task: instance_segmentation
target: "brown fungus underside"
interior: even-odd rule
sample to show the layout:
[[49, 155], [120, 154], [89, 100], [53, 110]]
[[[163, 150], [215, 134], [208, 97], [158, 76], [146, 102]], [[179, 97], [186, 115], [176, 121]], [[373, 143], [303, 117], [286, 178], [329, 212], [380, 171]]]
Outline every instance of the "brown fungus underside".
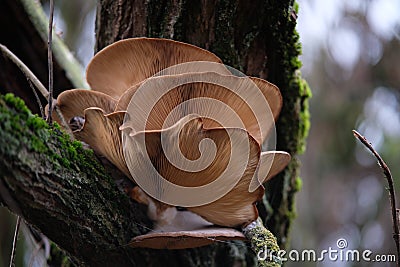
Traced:
[[[273, 151], [261, 152], [261, 146], [268, 136], [282, 107], [282, 98], [276, 86], [262, 79], [234, 76], [222, 65], [213, 65], [212, 70], [207, 70], [207, 64], [201, 64], [187, 71], [184, 67], [170, 68], [178, 64], [192, 62], [206, 62], [221, 63], [220, 59], [210, 52], [191, 45], [164, 39], [142, 38], [121, 40], [107, 47], [94, 56], [87, 70], [87, 78], [92, 90], [74, 89], [63, 92], [57, 99], [57, 104], [67, 121], [79, 117], [84, 118], [83, 128], [74, 131], [75, 137], [89, 145], [99, 154], [104, 156], [127, 176], [135, 181], [136, 173], [137, 156], [146, 153], [150, 154], [154, 168], [167, 180], [181, 186], [194, 187], [213, 182], [227, 165], [232, 147], [238, 142], [245, 140], [249, 143], [249, 153], [246, 158], [245, 169], [232, 190], [217, 200], [200, 206], [188, 207], [186, 209], [215, 225], [229, 227], [242, 227], [258, 219], [258, 212], [255, 203], [261, 199], [264, 193], [263, 183], [281, 171], [290, 162], [290, 156], [287, 152]], [[207, 225], [198, 229], [158, 232], [136, 237], [132, 242], [132, 246], [139, 247], [166, 248], [185, 248], [206, 245], [216, 240], [245, 239], [238, 230]], [[197, 159], [199, 142], [205, 138], [210, 138], [215, 142], [217, 149], [216, 156], [209, 167], [201, 171], [190, 175], [170, 164], [162, 151], [160, 152], [162, 133], [172, 140], [178, 140], [180, 148], [189, 159]], [[230, 107], [244, 124], [240, 125], [233, 124], [229, 127], [223, 127], [214, 120], [199, 116], [195, 118], [189, 116], [199, 112], [199, 106], [188, 104], [184, 111], [176, 111], [176, 107], [190, 100], [204, 98], [216, 100]], [[188, 83], [174, 87], [155, 103], [150, 113], [145, 116], [139, 112], [132, 112], [132, 106], [142, 105], [142, 101], [134, 103], [137, 92], [147, 86], [157, 91], [157, 86], [175, 83], [183, 79]], [[157, 221], [158, 216], [164, 216], [167, 211], [175, 215], [176, 209], [143, 193], [137, 200], [144, 204], [157, 206], [153, 220]], [[130, 146], [124, 146], [121, 135], [121, 129], [128, 132], [128, 144], [135, 144], [135, 138], [144, 137], [145, 142], [141, 149], [129, 151]], [[252, 86], [254, 86], [262, 93], [257, 97], [243, 99], [240, 94]], [[264, 107], [258, 104], [261, 99], [269, 108], [271, 115], [260, 122], [257, 118], [257, 113], [263, 112]], [[214, 107], [205, 103], [200, 109], [205, 112]], [[233, 142], [228, 138], [230, 134], [236, 136]], [[228, 88], [225, 84], [233, 85], [234, 89]], [[207, 82], [197, 82], [204, 78]], [[224, 117], [229, 117], [228, 112]], [[165, 194], [170, 193], [165, 189]], [[171, 120], [164, 124], [167, 119]]]

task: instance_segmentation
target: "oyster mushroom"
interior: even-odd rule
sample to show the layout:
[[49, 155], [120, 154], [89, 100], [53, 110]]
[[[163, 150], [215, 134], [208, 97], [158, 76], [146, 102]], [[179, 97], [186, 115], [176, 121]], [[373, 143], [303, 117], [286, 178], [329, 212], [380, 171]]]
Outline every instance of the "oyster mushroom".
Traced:
[[[124, 124], [136, 130], [158, 130], [170, 126], [186, 115], [193, 114], [199, 114], [204, 117], [205, 128], [220, 127], [221, 123], [225, 127], [232, 127], [243, 128], [251, 134], [261, 146], [268, 135], [281, 109], [282, 99], [278, 87], [262, 79], [251, 77], [240, 77], [212, 72], [202, 72], [200, 73], [188, 73], [176, 75], [169, 75], [150, 78], [128, 89], [120, 98], [116, 106], [116, 111], [129, 111], [133, 118]], [[215, 117], [221, 120], [218, 125]], [[128, 106], [132, 100], [132, 106]]]
[[245, 236], [240, 231], [230, 228], [210, 227], [208, 228], [203, 228], [194, 230], [186, 231], [156, 232], [143, 235], [137, 237], [132, 240], [129, 245], [133, 247], [137, 247], [159, 249], [182, 249], [198, 247], [208, 245], [218, 241], [239, 240], [246, 240]]
[[[83, 128], [74, 131], [74, 136], [88, 144], [98, 153], [104, 156], [145, 191], [134, 197], [141, 203], [148, 205], [152, 219], [166, 226], [174, 224], [181, 213], [177, 213], [173, 199], [177, 196], [182, 200], [188, 200], [185, 206], [188, 211], [211, 224], [226, 227], [244, 227], [257, 219], [258, 213], [255, 204], [263, 195], [264, 189], [262, 184], [282, 170], [290, 160], [289, 153], [278, 151], [261, 152], [261, 147], [271, 131], [282, 106], [282, 99], [278, 88], [263, 79], [233, 76], [222, 64], [207, 64], [175, 65], [195, 61], [221, 63], [220, 59], [210, 52], [191, 45], [164, 39], [135, 38], [120, 41], [105, 48], [94, 57], [87, 70], [87, 80], [93, 90], [74, 89], [61, 93], [56, 103], [68, 121], [76, 117], [85, 117]], [[207, 225], [192, 229], [177, 229], [161, 233], [152, 233], [134, 238], [131, 245], [158, 248], [182, 248], [199, 246], [215, 240], [244, 239], [243, 235], [234, 229], [214, 228]], [[175, 188], [184, 187], [193, 190], [211, 185], [215, 187], [204, 194], [196, 194], [199, 198], [195, 204], [190, 204], [192, 195], [180, 191]], [[181, 153], [187, 160], [179, 161], [184, 168], [180, 168], [169, 162]], [[166, 179], [161, 183], [156, 173]], [[205, 147], [211, 139], [214, 145]]]

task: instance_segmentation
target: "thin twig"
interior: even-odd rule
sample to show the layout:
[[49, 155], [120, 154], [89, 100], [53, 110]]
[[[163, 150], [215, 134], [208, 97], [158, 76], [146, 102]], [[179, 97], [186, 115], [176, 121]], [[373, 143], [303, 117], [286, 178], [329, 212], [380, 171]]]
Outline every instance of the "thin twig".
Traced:
[[[29, 81], [37, 88], [44, 98], [48, 98], [49, 96], [49, 92], [46, 88], [40, 81], [26, 65], [14, 54], [5, 46], [0, 44], [0, 50], [4, 56], [5, 56], [11, 60], [22, 72], [28, 80]], [[63, 117], [61, 112], [57, 112], [57, 113], [63, 126], [70, 134], [73, 139], [73, 135], [72, 135], [68, 124]], [[51, 100], [55, 101], [54, 99]], [[56, 110], [57, 111], [57, 107]]]
[[0, 44], [0, 49], [3, 55], [12, 61], [23, 73], [26, 77], [28, 79], [29, 79], [45, 98], [48, 98], [49, 94], [48, 90], [46, 88], [40, 81], [24, 63], [4, 45]]
[[399, 225], [396, 204], [396, 198], [393, 179], [389, 168], [375, 149], [373, 148], [371, 143], [363, 136], [359, 133], [353, 129], [354, 136], [360, 140], [362, 144], [368, 148], [376, 158], [380, 167], [383, 171], [383, 173], [388, 182], [390, 199], [391, 205], [392, 216], [393, 232], [393, 237], [396, 245], [397, 251], [397, 266], [399, 266], [400, 256], [400, 238]]
[[32, 83], [28, 78], [27, 80], [34, 94], [40, 110], [41, 116], [44, 120], [45, 116], [44, 110], [39, 97], [37, 93], [35, 88]]
[[17, 218], [15, 230], [14, 234], [13, 243], [11, 254], [10, 262], [9, 266], [11, 267], [15, 266], [15, 258], [17, 242], [18, 235], [21, 221], [21, 217], [17, 216]]
[[53, 69], [52, 48], [52, 32], [53, 26], [54, 6], [54, 1], [50, 0], [50, 13], [49, 17], [48, 36], [48, 65], [49, 81], [49, 85], [48, 90], [49, 88], [48, 105], [49, 103], [48, 111], [48, 115], [47, 120], [50, 125], [52, 122], [53, 99]]

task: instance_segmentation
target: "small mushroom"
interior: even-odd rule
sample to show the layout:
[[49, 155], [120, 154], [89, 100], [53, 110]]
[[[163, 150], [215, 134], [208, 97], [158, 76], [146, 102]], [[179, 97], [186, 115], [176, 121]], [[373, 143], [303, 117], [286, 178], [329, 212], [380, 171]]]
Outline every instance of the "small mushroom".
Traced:
[[231, 228], [213, 227], [186, 231], [160, 232], [156, 232], [138, 236], [133, 239], [129, 244], [132, 247], [137, 247], [157, 249], [182, 249], [199, 247], [211, 244], [218, 241], [237, 240], [246, 240], [246, 239], [242, 232]]
[[[150, 232], [146, 234], [138, 236], [132, 239], [129, 245], [133, 247], [140, 247], [158, 249], [183, 249], [197, 247], [207, 245], [218, 241], [237, 240], [244, 240], [246, 239], [243, 233], [235, 229], [215, 226], [202, 218], [196, 214], [189, 211], [179, 211], [174, 207], [169, 207], [161, 211], [164, 214], [158, 214], [161, 212], [157, 208], [157, 202], [142, 191], [139, 187], [135, 187], [131, 192], [134, 194], [134, 198], [140, 203], [147, 205], [149, 207], [148, 214], [149, 218], [156, 220], [154, 229]], [[163, 217], [161, 220], [157, 219], [161, 217]]]
[[[84, 117], [84, 110], [91, 107], [97, 107], [102, 109], [106, 114], [113, 112], [117, 104], [117, 100], [103, 93], [85, 89], [73, 89], [62, 92], [59, 96], [58, 95], [56, 104], [60, 109], [60, 110], [67, 122], [69, 122], [72, 118], [77, 117]], [[53, 119], [60, 122], [58, 116], [53, 112]], [[45, 110], [48, 111], [48, 104]]]
[[122, 148], [121, 135], [118, 129], [122, 123], [124, 118], [125, 112], [116, 112], [108, 114], [105, 114], [104, 110], [95, 107], [91, 107], [84, 110], [85, 121], [82, 129], [73, 132], [76, 138], [86, 143], [99, 154], [104, 156], [128, 177], [130, 177], [130, 174], [127, 168], [123, 154]]

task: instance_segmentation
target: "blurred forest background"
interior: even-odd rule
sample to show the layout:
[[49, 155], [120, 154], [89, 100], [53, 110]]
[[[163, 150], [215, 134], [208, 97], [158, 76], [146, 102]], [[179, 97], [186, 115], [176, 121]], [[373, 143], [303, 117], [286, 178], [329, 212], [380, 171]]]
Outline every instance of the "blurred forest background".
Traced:
[[[302, 74], [312, 88], [313, 96], [310, 103], [312, 124], [306, 152], [301, 158], [303, 186], [297, 197], [297, 215], [291, 235], [291, 250], [315, 249], [319, 251], [330, 248], [337, 249], [336, 241], [343, 237], [348, 243], [348, 249], [371, 250], [374, 254], [395, 254], [395, 247], [392, 237], [391, 217], [386, 183], [373, 157], [353, 137], [351, 130], [356, 129], [370, 140], [391, 168], [396, 184], [396, 189], [400, 192], [400, 10], [400, 0], [298, 0], [300, 7], [297, 22], [303, 49], [302, 59], [303, 64]], [[94, 27], [96, 0], [57, 0], [55, 14], [56, 33], [62, 37], [85, 67], [93, 56], [94, 38]], [[9, 214], [7, 210], [0, 208], [0, 266], [8, 266], [14, 228], [15, 217]], [[289, 263], [285, 266], [393, 266], [393, 263], [333, 262], [327, 260], [319, 263], [313, 262]], [[17, 252], [17, 266], [28, 266], [32, 255]], [[24, 240], [20, 238], [18, 244], [21, 250], [24, 246]], [[44, 1], [44, 5], [48, 10], [48, 3]]]

